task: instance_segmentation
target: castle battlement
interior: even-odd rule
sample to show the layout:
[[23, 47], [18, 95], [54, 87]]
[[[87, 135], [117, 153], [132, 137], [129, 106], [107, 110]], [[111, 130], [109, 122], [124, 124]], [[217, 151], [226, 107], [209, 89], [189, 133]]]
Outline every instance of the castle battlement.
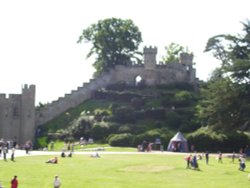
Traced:
[[180, 63], [185, 64], [192, 65], [193, 61], [193, 54], [185, 53], [181, 53], [180, 56]]
[[150, 46], [148, 47], [144, 47], [143, 52], [145, 54], [157, 54], [157, 47], [154, 47]]
[[[166, 64], [162, 63], [156, 64], [157, 47], [148, 46], [143, 48], [144, 55], [143, 60], [144, 64], [140, 62], [136, 64], [132, 62], [128, 66], [120, 65], [116, 66], [107, 72], [102, 73], [99, 77], [89, 80], [89, 82], [83, 84], [76, 89], [52, 102], [42, 107], [35, 109], [35, 85], [23, 85], [22, 90], [22, 94], [11, 94], [7, 98], [5, 94], [0, 94], [0, 137], [8, 137], [8, 139], [13, 139], [16, 135], [18, 140], [22, 143], [28, 139], [33, 140], [35, 131], [36, 127], [41, 126], [68, 110], [77, 106], [86, 100], [92, 97], [93, 91], [104, 88], [112, 84], [124, 82], [130, 85], [136, 85], [136, 79], [139, 75], [145, 84], [150, 86], [162, 84], [167, 84], [177, 82], [185, 82], [193, 84], [197, 84], [196, 73], [192, 66], [193, 56], [192, 54], [180, 54], [180, 63], [176, 62]], [[14, 117], [19, 121], [12, 121], [13, 113], [18, 117]]]
[[6, 94], [0, 94], [0, 99], [6, 99]]
[[35, 135], [35, 86], [31, 85], [29, 86], [25, 84], [22, 90], [22, 94], [10, 94], [8, 95], [4, 94], [0, 94], [0, 137], [8, 140], [12, 140], [15, 138], [18, 142], [22, 144], [29, 140], [33, 140]]

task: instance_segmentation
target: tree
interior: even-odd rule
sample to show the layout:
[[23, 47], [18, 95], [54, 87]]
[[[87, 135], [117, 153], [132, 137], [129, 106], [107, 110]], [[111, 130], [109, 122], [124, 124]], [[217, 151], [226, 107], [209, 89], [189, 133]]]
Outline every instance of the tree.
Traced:
[[141, 34], [138, 27], [134, 24], [132, 20], [128, 19], [129, 20], [124, 20], [116, 18], [110, 18], [108, 19], [100, 20], [95, 24], [93, 24], [86, 29], [84, 29], [81, 35], [78, 40], [78, 43], [80, 43], [84, 40], [93, 44], [92, 48], [91, 48], [89, 54], [88, 52], [87, 58], [95, 54], [96, 55], [96, 59], [93, 65], [96, 70], [95, 75], [98, 75], [107, 70], [117, 65], [126, 65], [130, 62], [132, 58], [138, 59], [138, 55], [142, 54], [137, 51], [139, 46], [142, 41]]
[[169, 45], [165, 47], [166, 51], [166, 54], [167, 55], [163, 56], [163, 62], [166, 63], [175, 62], [179, 62], [179, 57], [181, 53], [189, 53], [189, 51], [186, 47], [186, 49], [182, 46], [178, 44], [174, 43], [173, 43], [169, 44]]
[[212, 52], [214, 56], [222, 62], [221, 67], [214, 71], [214, 73], [207, 85], [203, 90], [203, 98], [198, 106], [198, 116], [203, 120], [204, 124], [211, 125], [219, 129], [237, 129], [248, 122], [250, 122], [249, 114], [250, 110], [250, 35], [250, 22], [243, 23], [244, 32], [240, 35], [235, 36], [231, 35], [218, 35], [209, 39], [205, 50], [207, 52]]
[[199, 103], [197, 107], [198, 111], [198, 116], [202, 119], [203, 125], [207, 126], [208, 125], [213, 127], [216, 129], [224, 129], [231, 130], [238, 127], [243, 124], [242, 119], [240, 115], [240, 110], [241, 102], [238, 100], [239, 94], [236, 89], [237, 89], [236, 85], [228, 78], [223, 78], [219, 77], [213, 78], [209, 81], [205, 87], [201, 90], [201, 94], [203, 98]]

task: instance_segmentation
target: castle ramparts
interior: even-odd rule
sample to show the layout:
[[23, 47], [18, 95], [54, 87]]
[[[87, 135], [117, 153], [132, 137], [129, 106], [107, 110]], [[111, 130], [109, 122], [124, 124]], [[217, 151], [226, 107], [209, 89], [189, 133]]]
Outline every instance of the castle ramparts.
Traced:
[[[187, 82], [193, 84], [197, 84], [196, 72], [192, 65], [193, 65], [193, 56], [189, 54], [180, 54], [180, 62], [176, 62], [164, 64], [161, 62], [157, 63], [156, 59], [157, 51], [157, 47], [145, 47], [143, 51], [144, 53], [143, 64], [131, 63], [126, 66], [120, 65], [116, 66], [108, 72], [103, 74], [96, 78], [91, 80], [87, 83], [86, 83], [57, 100], [50, 103], [44, 107], [38, 108], [36, 111], [34, 106], [35, 96], [35, 86], [28, 87], [27, 85], [24, 87], [21, 95], [10, 95], [8, 99], [4, 94], [0, 94], [0, 137], [11, 139], [15, 137], [17, 138], [19, 142], [23, 142], [29, 139], [33, 140], [35, 135], [35, 131], [37, 127], [42, 125], [70, 109], [75, 107], [91, 97], [93, 91], [103, 88], [111, 84], [122, 82], [132, 85], [136, 85], [136, 78], [140, 77], [142, 82], [149, 86], [163, 84], [167, 84], [175, 82]], [[10, 114], [14, 112], [17, 108], [18, 118]]]

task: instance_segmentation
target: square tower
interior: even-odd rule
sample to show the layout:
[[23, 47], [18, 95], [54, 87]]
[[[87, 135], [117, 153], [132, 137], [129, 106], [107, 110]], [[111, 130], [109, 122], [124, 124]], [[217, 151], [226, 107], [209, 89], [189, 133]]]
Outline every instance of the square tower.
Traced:
[[148, 47], [144, 47], [143, 51], [144, 57], [144, 61], [145, 69], [155, 69], [156, 67], [156, 60], [157, 48], [155, 47], [151, 47], [152, 46]]

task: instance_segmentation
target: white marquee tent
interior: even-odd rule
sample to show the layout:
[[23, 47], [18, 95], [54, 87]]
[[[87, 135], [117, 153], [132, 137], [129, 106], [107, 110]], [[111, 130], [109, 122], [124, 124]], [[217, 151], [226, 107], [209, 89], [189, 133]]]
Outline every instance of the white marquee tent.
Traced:
[[175, 136], [170, 140], [167, 150], [169, 151], [182, 152], [186, 152], [190, 151], [188, 149], [188, 143], [186, 139], [184, 137], [181, 132], [177, 132]]

